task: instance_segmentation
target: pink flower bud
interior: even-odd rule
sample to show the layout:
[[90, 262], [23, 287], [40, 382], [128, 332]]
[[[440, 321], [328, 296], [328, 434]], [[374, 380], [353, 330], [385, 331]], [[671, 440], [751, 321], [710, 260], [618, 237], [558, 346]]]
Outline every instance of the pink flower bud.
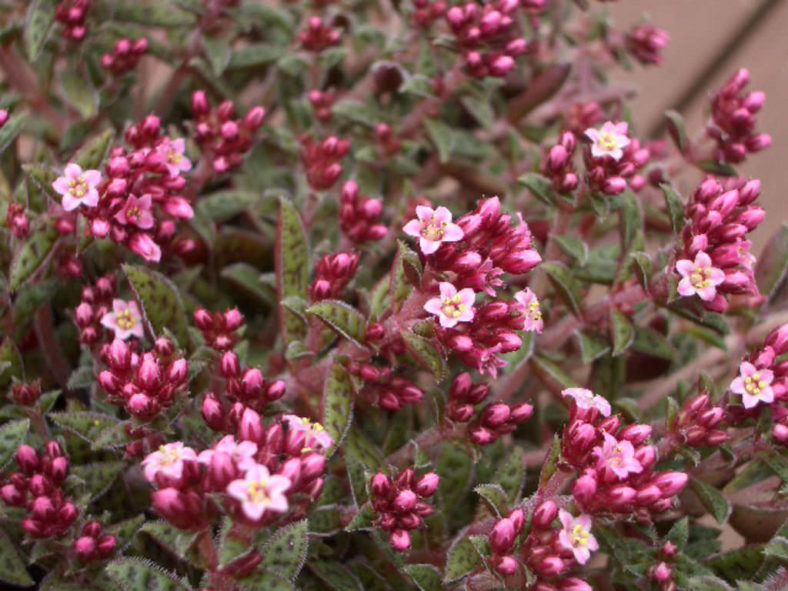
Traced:
[[665, 498], [673, 496], [679, 492], [688, 482], [688, 476], [686, 473], [676, 472], [664, 472], [656, 477], [654, 483], [662, 490], [663, 496]]
[[493, 428], [503, 425], [508, 421], [511, 415], [511, 410], [509, 406], [504, 404], [494, 404], [485, 408], [481, 416], [481, 421], [485, 426]]
[[248, 130], [252, 132], [257, 130], [262, 123], [265, 113], [265, 109], [260, 106], [256, 106], [248, 111], [243, 120], [243, 126]]
[[586, 582], [578, 578], [570, 577], [562, 580], [560, 584], [560, 591], [593, 591], [593, 588]]
[[245, 408], [241, 417], [238, 427], [238, 436], [240, 440], [250, 441], [262, 444], [264, 440], [264, 432], [261, 418], [259, 414], [250, 408]]
[[179, 358], [172, 362], [167, 369], [167, 378], [170, 383], [179, 384], [185, 382], [188, 376], [188, 369], [189, 371], [188, 363], [185, 359]]
[[639, 445], [651, 435], [652, 429], [649, 425], [641, 424], [634, 424], [625, 428], [619, 432], [618, 437], [619, 440], [623, 439], [631, 442], [635, 446]]
[[39, 456], [35, 449], [27, 445], [21, 445], [18, 449], [16, 455], [16, 461], [21, 471], [25, 474], [30, 475], [38, 469], [39, 465]]
[[536, 567], [538, 573], [545, 576], [553, 576], [561, 573], [564, 568], [564, 562], [559, 556], [550, 555], [543, 559]]
[[410, 546], [411, 542], [410, 535], [406, 530], [398, 529], [392, 532], [390, 536], [389, 541], [393, 549], [398, 551], [402, 551], [407, 550]]
[[301, 472], [302, 478], [306, 481], [313, 479], [322, 474], [325, 469], [326, 459], [321, 453], [308, 453], [300, 459], [301, 465]]
[[558, 514], [558, 508], [553, 501], [546, 501], [540, 505], [533, 513], [532, 522], [533, 527], [540, 529], [549, 529], [552, 522], [554, 521]]
[[0, 488], [0, 499], [10, 506], [20, 506], [24, 504], [26, 498], [25, 494], [12, 484], [6, 484]]
[[411, 510], [415, 505], [418, 500], [417, 495], [411, 490], [403, 490], [394, 498], [393, 505], [397, 511], [404, 512]]
[[498, 559], [495, 569], [501, 574], [505, 576], [511, 575], [515, 573], [517, 569], [517, 562], [513, 556], [507, 555], [508, 556], [503, 556]]
[[392, 485], [391, 480], [387, 476], [382, 473], [378, 473], [371, 479], [371, 490], [376, 497], [384, 497], [388, 495]]
[[507, 554], [512, 550], [512, 546], [516, 535], [514, 526], [510, 519], [505, 518], [498, 521], [494, 526], [489, 536], [489, 543], [494, 553], [501, 554]]
[[105, 558], [113, 553], [117, 545], [117, 539], [115, 535], [110, 534], [106, 534], [98, 538], [97, 551], [100, 557]]
[[414, 486], [415, 492], [421, 497], [429, 497], [434, 494], [438, 486], [440, 478], [435, 472], [429, 472], [417, 480]]
[[77, 539], [74, 543], [74, 549], [77, 555], [81, 560], [86, 561], [90, 559], [96, 549], [96, 540], [92, 537], [84, 536]]

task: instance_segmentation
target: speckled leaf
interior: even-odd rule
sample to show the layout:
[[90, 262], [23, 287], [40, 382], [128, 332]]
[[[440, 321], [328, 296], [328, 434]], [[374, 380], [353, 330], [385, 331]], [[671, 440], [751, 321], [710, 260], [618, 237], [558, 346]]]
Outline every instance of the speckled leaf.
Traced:
[[550, 280], [557, 293], [568, 307], [574, 314], [579, 316], [581, 313], [581, 292], [579, 284], [568, 268], [561, 263], [553, 262], [541, 264], [541, 270], [547, 273]]
[[234, 521], [229, 517], [224, 517], [221, 526], [218, 537], [218, 563], [220, 568], [224, 568], [249, 552], [253, 548], [247, 540], [240, 538], [233, 534], [233, 529]]
[[392, 271], [390, 275], [390, 284], [389, 288], [391, 301], [397, 311], [412, 291], [412, 285], [419, 283], [422, 270], [422, 265], [417, 254], [402, 241], [398, 241], [398, 248], [392, 266]]
[[117, 539], [117, 551], [122, 552], [132, 539], [145, 521], [145, 515], [141, 514], [132, 518], [110, 525], [106, 527], [106, 532], [115, 535]]
[[94, 441], [102, 431], [114, 426], [118, 423], [117, 419], [111, 416], [87, 411], [70, 411], [66, 412], [49, 413], [48, 417], [59, 426], [89, 442]]
[[74, 159], [78, 165], [84, 169], [98, 169], [105, 157], [115, 134], [114, 129], [109, 129], [94, 137], [80, 148]]
[[610, 313], [610, 335], [613, 346], [612, 356], [618, 356], [625, 352], [632, 343], [635, 336], [635, 332], [631, 322], [621, 311], [615, 308], [611, 308]]
[[124, 591], [167, 591], [188, 590], [188, 586], [184, 584], [173, 575], [165, 571], [150, 561], [134, 558], [120, 558], [109, 563], [106, 567], [106, 572], [119, 586]]
[[687, 584], [687, 591], [733, 591], [733, 587], [732, 587], [722, 579], [712, 575], [704, 575], [690, 578]]
[[277, 530], [265, 545], [261, 552], [263, 556], [262, 566], [265, 570], [277, 573], [287, 580], [294, 581], [304, 564], [308, 549], [308, 521], [305, 519]]
[[275, 291], [261, 280], [261, 274], [259, 270], [253, 266], [243, 262], [239, 262], [224, 268], [221, 272], [221, 277], [246, 294], [252, 297], [259, 303], [271, 306], [275, 303], [276, 299]]
[[471, 541], [467, 538], [462, 538], [450, 548], [448, 552], [444, 574], [444, 583], [450, 583], [456, 581], [467, 575], [475, 569], [479, 560], [479, 556]]
[[558, 462], [560, 456], [561, 442], [559, 435], [555, 433], [554, 437], [554, 441], [549, 454], [544, 463], [540, 472], [539, 483], [540, 488], [546, 484], [557, 470]]
[[159, 273], [143, 267], [126, 264], [122, 268], [127, 277], [141, 309], [142, 314], [151, 335], [155, 336], [162, 335], [166, 329], [172, 333], [181, 347], [190, 348], [190, 338], [184, 306], [179, 293], [177, 289], [171, 281]]
[[[275, 259], [277, 295], [280, 301], [289, 297], [306, 298], [309, 270], [309, 246], [299, 213], [289, 200], [281, 198], [276, 230]], [[288, 309], [280, 305], [279, 309], [280, 329], [285, 343], [303, 338], [307, 329], [303, 322]]]
[[12, 115], [0, 129], [0, 154], [10, 145], [23, 129], [28, 120], [28, 116], [25, 112]]
[[322, 403], [323, 407], [322, 424], [334, 440], [334, 446], [325, 455], [330, 456], [342, 442], [352, 421], [353, 390], [349, 374], [341, 364], [335, 363], [332, 368], [324, 387]]
[[535, 173], [529, 173], [517, 178], [518, 182], [526, 186], [529, 192], [542, 202], [549, 206], [556, 206], [556, 197], [555, 193], [552, 189], [550, 181], [542, 175]]
[[14, 457], [19, 446], [23, 441], [28, 432], [30, 424], [30, 419], [22, 419], [9, 422], [0, 427], [0, 470], [2, 470], [12, 457]]
[[690, 478], [690, 486], [706, 509], [716, 520], [719, 524], [723, 524], [727, 519], [731, 511], [730, 503], [725, 499], [719, 490], [703, 481], [695, 478]]
[[207, 218], [215, 222], [224, 222], [238, 215], [259, 201], [259, 195], [255, 192], [236, 190], [226, 190], [210, 194], [200, 198], [197, 203], [196, 208], [205, 214]]
[[581, 359], [583, 364], [588, 364], [605, 355], [611, 351], [611, 347], [609, 343], [593, 335], [578, 330], [576, 333], [579, 342], [581, 354]]
[[55, 15], [55, 6], [56, 2], [53, 0], [35, 0], [29, 5], [24, 32], [24, 38], [28, 59], [32, 62], [36, 61], [42, 50], [49, 34]]
[[259, 43], [257, 44], [251, 44], [234, 51], [227, 66], [227, 70], [232, 70], [248, 68], [256, 68], [270, 64], [275, 62], [282, 57], [284, 49], [274, 45]]
[[472, 461], [465, 447], [458, 444], [447, 444], [443, 448], [436, 465], [436, 471], [440, 477], [438, 492], [444, 510], [448, 513], [453, 509], [468, 489], [472, 475], [473, 467]]
[[500, 464], [494, 478], [494, 482], [501, 486], [506, 495], [507, 499], [510, 503], [515, 503], [519, 498], [524, 483], [525, 473], [525, 468], [523, 460], [524, 452], [519, 446], [513, 446]]
[[366, 330], [366, 320], [360, 312], [345, 302], [337, 300], [323, 300], [306, 309], [306, 312], [317, 317], [341, 336], [362, 347]]
[[360, 582], [354, 574], [336, 561], [309, 560], [308, 568], [331, 589], [335, 591], [362, 591], [362, 587]]
[[580, 239], [574, 236], [568, 235], [564, 236], [558, 235], [552, 238], [561, 249], [565, 253], [573, 258], [581, 267], [587, 263], [589, 252], [588, 245]]
[[0, 345], [0, 389], [6, 389], [11, 381], [12, 377], [19, 379], [23, 379], [23, 372], [22, 359], [16, 345], [10, 337], [6, 337]]
[[664, 183], [659, 186], [664, 194], [668, 216], [670, 220], [672, 228], [675, 234], [681, 233], [684, 223], [684, 208], [681, 198], [671, 185]]
[[760, 292], [770, 300], [774, 297], [779, 289], [785, 282], [786, 275], [788, 271], [788, 224], [784, 223], [772, 236], [757, 261], [755, 273], [756, 281]]
[[446, 362], [434, 342], [431, 340], [418, 335], [408, 330], [403, 330], [401, 335], [409, 352], [416, 360], [419, 364], [430, 371], [438, 382], [442, 381], [446, 377], [447, 371]]
[[674, 143], [679, 150], [679, 151], [684, 152], [688, 146], [688, 139], [683, 118], [680, 113], [674, 110], [669, 110], [665, 112], [666, 124], [669, 133]]
[[158, 543], [174, 555], [182, 559], [186, 559], [188, 554], [189, 550], [199, 534], [192, 532], [181, 530], [170, 524], [164, 521], [148, 521], [139, 530], [148, 534]]
[[128, 443], [129, 439], [126, 429], [129, 421], [123, 421], [115, 424], [101, 431], [91, 442], [91, 449], [96, 450], [100, 450], [116, 448], [124, 446]]
[[508, 501], [507, 494], [499, 484], [482, 484], [475, 487], [474, 490], [485, 502], [491, 510], [499, 516], [503, 516], [507, 514], [508, 510]]
[[125, 464], [121, 461], [109, 461], [105, 462], [93, 462], [82, 465], [76, 465], [71, 468], [71, 473], [85, 481], [87, 490], [90, 494], [92, 499], [99, 497], [110, 487], [119, 474], [123, 471]]
[[274, 573], [266, 571], [256, 571], [249, 576], [239, 579], [240, 588], [244, 591], [295, 591], [296, 587], [290, 582], [282, 578], [278, 575]]
[[11, 291], [15, 291], [31, 278], [44, 264], [52, 251], [59, 236], [53, 227], [47, 226], [33, 231], [31, 235], [15, 253], [12, 260], [9, 275], [9, 287]]
[[195, 16], [176, 8], [171, 5], [153, 2], [142, 3], [119, 2], [115, 5], [114, 20], [125, 22], [131, 22], [143, 25], [158, 26], [167, 28], [182, 27], [192, 27], [196, 21]]
[[443, 588], [440, 571], [435, 566], [428, 564], [412, 564], [404, 567], [405, 571], [411, 578], [420, 591], [439, 591]]
[[364, 504], [357, 512], [345, 528], [345, 531], [350, 532], [362, 530], [369, 530], [373, 529], [373, 521], [376, 519], [377, 515], [369, 504]]
[[453, 137], [452, 130], [447, 124], [439, 120], [430, 118], [424, 120], [424, 124], [427, 130], [428, 135], [435, 147], [438, 153], [438, 158], [441, 163], [445, 163], [449, 161], [453, 144]]
[[558, 391], [566, 388], [577, 387], [578, 385], [563, 369], [551, 361], [544, 357], [539, 355], [534, 355], [529, 361], [530, 367], [543, 383], [552, 389]]
[[34, 582], [28, 573], [22, 560], [13, 544], [4, 531], [0, 528], [0, 580], [12, 584], [22, 586], [32, 586]]

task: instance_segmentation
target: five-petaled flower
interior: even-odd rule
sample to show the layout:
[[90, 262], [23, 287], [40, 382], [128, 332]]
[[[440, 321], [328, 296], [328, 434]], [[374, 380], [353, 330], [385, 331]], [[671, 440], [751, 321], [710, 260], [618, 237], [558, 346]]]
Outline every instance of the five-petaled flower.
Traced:
[[213, 448], [202, 451], [197, 458], [199, 462], [205, 464], [210, 464], [212, 459], [215, 454], [225, 454], [231, 458], [240, 470], [246, 470], [250, 469], [256, 465], [255, 457], [258, 450], [257, 444], [251, 441], [243, 441], [238, 443], [232, 435], [227, 435], [218, 442]]
[[596, 409], [603, 417], [609, 417], [611, 413], [611, 407], [609, 402], [602, 396], [596, 395], [590, 390], [583, 388], [570, 388], [562, 390], [562, 397], [568, 396], [574, 399], [578, 409], [587, 410]]
[[161, 155], [171, 177], [178, 177], [182, 171], [189, 171], [192, 167], [191, 161], [184, 156], [185, 148], [185, 142], [183, 138], [178, 138], [174, 140], [166, 139], [157, 146], [157, 152]]
[[595, 538], [591, 533], [592, 521], [590, 516], [584, 514], [575, 518], [568, 512], [562, 509], [559, 512], [559, 519], [563, 527], [559, 534], [559, 544], [565, 549], [571, 551], [579, 564], [585, 564], [590, 558], [591, 552], [598, 550], [598, 544]]
[[148, 481], [153, 482], [157, 474], [161, 474], [165, 476], [176, 480], [180, 478], [183, 472], [184, 460], [196, 461], [197, 457], [196, 452], [191, 448], [187, 447], [181, 442], [173, 442], [159, 447], [157, 451], [149, 454], [142, 462], [145, 477]]
[[678, 285], [678, 292], [681, 296], [690, 297], [697, 294], [704, 301], [710, 301], [714, 299], [716, 294], [716, 287], [725, 280], [725, 273], [720, 269], [713, 267], [711, 259], [705, 252], [701, 251], [696, 254], [694, 262], [687, 259], [683, 259], [676, 262], [676, 269], [682, 277]]
[[424, 307], [426, 311], [437, 316], [442, 327], [451, 328], [462, 322], [470, 322], [474, 317], [475, 312], [473, 305], [475, 301], [475, 292], [468, 287], [458, 291], [450, 282], [441, 282], [439, 286], [440, 292], [440, 297], [433, 298], [427, 301]]
[[307, 418], [300, 417], [292, 414], [282, 416], [282, 420], [287, 424], [288, 429], [303, 432], [305, 437], [304, 446], [301, 453], [306, 453], [310, 451], [322, 452], [328, 449], [335, 443], [331, 436], [320, 423], [311, 421]]
[[731, 382], [730, 390], [736, 394], [741, 395], [743, 404], [746, 409], [754, 408], [759, 402], [770, 403], [774, 402], [774, 392], [771, 386], [774, 379], [774, 375], [772, 371], [767, 369], [758, 369], [752, 364], [746, 361], [741, 363], [740, 368], [740, 375]]
[[115, 215], [115, 219], [121, 224], [126, 225], [132, 225], [142, 229], [151, 229], [154, 225], [154, 219], [152, 209], [152, 200], [151, 195], [146, 194], [139, 198], [133, 195], [129, 196], [121, 210]]
[[525, 318], [524, 331], [533, 332], [541, 333], [543, 329], [544, 325], [539, 301], [534, 293], [529, 287], [516, 293], [514, 298], [523, 308]]
[[113, 331], [115, 338], [125, 340], [132, 336], [142, 340], [143, 336], [143, 326], [141, 320], [141, 315], [136, 302], [132, 300], [127, 302], [120, 299], [114, 299], [112, 304], [113, 309], [105, 314], [101, 320], [101, 324], [106, 328]]
[[262, 518], [266, 512], [284, 513], [288, 508], [288, 501], [284, 493], [291, 487], [291, 480], [285, 476], [277, 475], [271, 475], [266, 467], [258, 464], [253, 466], [247, 470], [244, 479], [235, 480], [229, 483], [226, 490], [230, 496], [240, 501], [242, 510], [245, 516], [252, 521], [256, 521]]
[[99, 200], [99, 194], [97, 188], [102, 179], [100, 171], [94, 170], [83, 170], [78, 164], [70, 163], [65, 167], [63, 176], [57, 178], [52, 184], [55, 191], [62, 196], [62, 206], [65, 211], [72, 211], [83, 205], [90, 207], [97, 207]]
[[591, 153], [594, 158], [601, 158], [608, 156], [617, 161], [621, 159], [623, 155], [623, 149], [630, 144], [630, 140], [628, 136], [628, 124], [624, 122], [615, 123], [608, 120], [599, 130], [592, 128], [586, 129], [585, 134], [592, 142], [591, 147]]
[[620, 479], [625, 479], [631, 473], [639, 473], [644, 469], [635, 456], [635, 452], [634, 447], [630, 441], [624, 440], [619, 441], [615, 437], [608, 433], [603, 433], [604, 439], [603, 445], [594, 448], [593, 453], [598, 461], [597, 468], [607, 473], [611, 473]]
[[404, 233], [419, 239], [419, 246], [422, 253], [426, 255], [432, 254], [438, 250], [442, 242], [455, 242], [461, 240], [464, 236], [463, 230], [456, 224], [452, 223], [452, 213], [445, 207], [441, 206], [435, 209], [428, 206], [416, 206], [417, 219], [410, 220], [403, 228]]

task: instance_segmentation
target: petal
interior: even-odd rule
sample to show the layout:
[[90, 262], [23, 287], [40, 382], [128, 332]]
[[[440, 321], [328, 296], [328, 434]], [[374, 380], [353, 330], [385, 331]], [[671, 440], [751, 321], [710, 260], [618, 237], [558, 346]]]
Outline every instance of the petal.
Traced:
[[710, 268], [712, 265], [711, 260], [708, 254], [703, 251], [697, 253], [695, 260], [695, 265], [702, 268]]
[[745, 392], [744, 383], [742, 377], [738, 377], [732, 381], [729, 387], [730, 391], [731, 391], [742, 396]]
[[100, 322], [102, 326], [111, 330], [116, 330], [117, 326], [115, 319], [115, 314], [111, 312], [107, 312], [107, 313], [103, 315]]
[[582, 547], [576, 547], [574, 550], [574, 554], [575, 558], [580, 565], [585, 564], [590, 558], [590, 552], [588, 548]]
[[153, 227], [155, 222], [154, 218], [152, 214], [149, 210], [141, 210], [136, 225], [141, 229], [149, 229]]
[[183, 138], [178, 138], [170, 142], [171, 149], [177, 152], [182, 154], [185, 149], [185, 142]]
[[99, 194], [95, 188], [91, 188], [83, 198], [82, 201], [83, 204], [89, 207], [97, 207], [99, 200]]
[[608, 155], [608, 152], [600, 147], [595, 143], [591, 147], [591, 152], [593, 157], [598, 158], [602, 158]]
[[101, 173], [97, 170], [90, 169], [83, 172], [82, 175], [88, 185], [94, 187], [100, 184], [102, 179]]
[[416, 213], [419, 220], [427, 220], [431, 219], [434, 214], [434, 210], [428, 206], [420, 205], [416, 207]]
[[288, 502], [286, 496], [279, 494], [275, 495], [271, 495], [269, 498], [268, 510], [280, 513], [286, 512], [289, 507]]
[[451, 283], [447, 282], [441, 282], [439, 285], [440, 295], [442, 299], [453, 297], [457, 294], [457, 289]]
[[443, 228], [444, 232], [442, 239], [445, 242], [455, 242], [464, 239], [464, 232], [457, 224], [449, 223]]
[[685, 277], [679, 282], [677, 290], [680, 295], [686, 297], [690, 297], [696, 294], [696, 290], [689, 278]]
[[475, 292], [470, 288], [463, 288], [456, 294], [459, 296], [461, 304], [468, 306], [473, 306], [475, 302], [476, 296]]
[[459, 316], [456, 318], [458, 322], [469, 322], [473, 320], [475, 313], [473, 308], [467, 308], [461, 312]]
[[758, 405], [759, 400], [758, 398], [747, 393], [743, 393], [742, 400], [745, 409], [749, 409], [753, 408]]
[[262, 503], [255, 503], [247, 501], [242, 503], [242, 509], [246, 517], [253, 521], [257, 521], [262, 517], [265, 512], [266, 508]]
[[713, 283], [713, 285], [720, 285], [724, 281], [726, 277], [725, 272], [717, 268], [712, 268], [706, 272], [706, 278]]
[[248, 489], [248, 485], [246, 481], [241, 479], [232, 481], [228, 484], [226, 490], [227, 494], [234, 498], [242, 501], [247, 498]]
[[434, 241], [421, 237], [419, 241], [420, 250], [423, 254], [428, 255], [432, 254], [438, 250], [441, 244], [441, 241]]
[[774, 392], [772, 388], [767, 386], [767, 387], [762, 389], [760, 395], [760, 400], [765, 403], [770, 403], [774, 402]]
[[689, 276], [693, 271], [695, 266], [693, 262], [687, 259], [683, 259], [676, 262], [676, 270], [683, 276]]
[[600, 548], [596, 539], [593, 535], [590, 535], [587, 541], [587, 548], [592, 551], [596, 551]]
[[587, 128], [584, 133], [588, 138], [594, 142], [597, 142], [598, 140], [599, 135], [599, 131], [593, 128]]
[[442, 300], [439, 298], [432, 298], [425, 303], [423, 307], [428, 312], [435, 315], [440, 315], [442, 308]]
[[60, 195], [64, 195], [68, 192], [70, 187], [68, 178], [64, 176], [57, 178], [52, 184], [53, 189]]
[[419, 237], [421, 232], [421, 223], [418, 219], [413, 219], [403, 226], [403, 232], [408, 235], [415, 237]]
[[445, 222], [450, 223], [452, 220], [452, 215], [450, 211], [444, 206], [440, 206], [435, 210], [434, 215], [435, 221], [439, 222]]
[[609, 152], [609, 154], [613, 159], [617, 161], [621, 159], [623, 156], [623, 151], [620, 147], [616, 147]]
[[759, 371], [760, 376], [762, 381], [764, 381], [769, 384], [771, 384], [772, 383], [774, 379], [774, 375], [773, 371], [766, 369]]
[[745, 361], [740, 364], [740, 372], [743, 377], [749, 377], [753, 375], [753, 374], [757, 372], [757, 368], [750, 362]]
[[714, 299], [716, 294], [716, 287], [712, 285], [710, 286], [704, 287], [697, 290], [697, 295], [704, 301], [710, 301]]
[[450, 318], [444, 314], [440, 314], [439, 319], [441, 326], [445, 328], [452, 328], [458, 324], [458, 319]]
[[66, 165], [64, 171], [65, 175], [70, 179], [75, 179], [82, 174], [82, 168], [78, 164], [74, 163], [70, 163]]
[[572, 515], [568, 512], [562, 509], [559, 512], [559, 519], [565, 529], [570, 528], [573, 520]]
[[65, 211], [72, 211], [76, 209], [80, 206], [81, 202], [80, 200], [75, 198], [68, 193], [63, 195], [61, 203], [62, 206]]

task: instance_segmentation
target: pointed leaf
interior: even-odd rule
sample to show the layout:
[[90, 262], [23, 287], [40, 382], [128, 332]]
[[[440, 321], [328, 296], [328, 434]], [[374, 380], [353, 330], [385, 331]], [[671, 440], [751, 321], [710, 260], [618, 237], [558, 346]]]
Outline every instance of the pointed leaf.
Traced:
[[78, 165], [84, 169], [98, 169], [105, 157], [115, 134], [114, 129], [109, 129], [96, 136], [82, 146], [75, 156], [75, 160]]
[[233, 534], [233, 529], [234, 521], [229, 517], [224, 517], [218, 539], [218, 559], [219, 567], [223, 569], [238, 559], [250, 552], [253, 548], [249, 541], [241, 538]]
[[525, 472], [525, 468], [523, 458], [524, 454], [522, 449], [518, 446], [513, 446], [506, 456], [500, 464], [494, 478], [494, 482], [501, 486], [506, 495], [507, 499], [510, 503], [514, 503], [518, 500], [524, 484]]
[[16, 453], [18, 448], [24, 440], [28, 432], [30, 425], [30, 419], [22, 419], [9, 422], [0, 427], [0, 472]]
[[684, 222], [684, 207], [681, 198], [671, 185], [664, 183], [659, 185], [664, 195], [668, 214], [674, 234], [679, 234], [683, 228]]
[[15, 253], [12, 260], [9, 275], [9, 290], [15, 291], [31, 278], [45, 263], [51, 254], [59, 236], [54, 227], [47, 226], [32, 232], [30, 236]]
[[784, 223], [769, 240], [757, 262], [755, 276], [759, 291], [771, 301], [785, 281], [788, 270], [788, 223]]
[[282, 578], [278, 575], [274, 573], [265, 571], [254, 571], [251, 575], [244, 577], [239, 580], [241, 590], [246, 591], [296, 591], [296, 587], [290, 582]]
[[610, 330], [613, 347], [612, 356], [620, 356], [633, 342], [635, 335], [634, 329], [628, 317], [619, 310], [615, 308], [611, 308], [610, 313]]
[[719, 490], [705, 482], [696, 478], [690, 478], [690, 487], [710, 514], [714, 517], [719, 524], [724, 524], [731, 512], [730, 503], [725, 499]]
[[411, 578], [420, 591], [439, 591], [443, 589], [440, 571], [435, 566], [428, 564], [411, 564], [404, 567], [405, 571]]
[[342, 442], [352, 422], [353, 396], [352, 384], [347, 370], [339, 363], [335, 361], [324, 387], [322, 402], [323, 407], [322, 422], [324, 427], [334, 440], [334, 447], [325, 453], [327, 457], [333, 454]]
[[354, 574], [343, 566], [337, 561], [310, 560], [308, 564], [308, 568], [331, 589], [335, 591], [362, 591], [361, 583]]
[[582, 266], [587, 263], [589, 252], [588, 245], [580, 239], [574, 236], [565, 235], [567, 236], [556, 235], [552, 238], [565, 253], [575, 259], [578, 264]]
[[8, 537], [4, 531], [0, 528], [0, 581], [26, 587], [35, 583], [28, 573], [24, 564], [12, 542]]
[[557, 293], [568, 307], [572, 313], [579, 316], [581, 313], [581, 291], [580, 286], [575, 278], [567, 267], [561, 263], [554, 262], [542, 263], [540, 268], [547, 273], [550, 280]]
[[427, 132], [437, 151], [439, 160], [442, 164], [449, 161], [453, 144], [452, 130], [447, 124], [440, 120], [428, 118], [424, 120], [424, 124], [427, 130]]
[[138, 302], [144, 319], [152, 336], [160, 336], [167, 330], [172, 333], [181, 347], [189, 348], [191, 343], [184, 306], [177, 288], [170, 280], [159, 273], [144, 267], [125, 264], [122, 268], [127, 277]]
[[669, 110], [665, 112], [667, 129], [676, 146], [681, 153], [685, 152], [689, 144], [689, 143], [684, 122], [681, 114], [674, 110]]
[[479, 556], [471, 541], [467, 538], [463, 538], [454, 543], [448, 552], [444, 574], [444, 583], [451, 583], [460, 579], [472, 572], [476, 567], [479, 560]]
[[105, 462], [93, 462], [82, 465], [76, 465], [72, 467], [71, 473], [85, 481], [87, 490], [91, 494], [91, 499], [95, 499], [104, 494], [123, 470], [125, 466], [124, 462], [120, 461], [109, 461]]
[[263, 560], [261, 565], [265, 570], [276, 573], [288, 580], [294, 581], [303, 566], [306, 559], [308, 547], [308, 521], [304, 519], [277, 530], [262, 550]]
[[568, 388], [574, 387], [578, 387], [577, 383], [560, 367], [551, 361], [544, 357], [539, 355], [535, 355], [529, 360], [529, 364], [535, 373], [543, 383], [553, 390], [558, 391]]
[[507, 494], [499, 484], [482, 484], [475, 487], [474, 491], [481, 496], [493, 512], [500, 516], [506, 515], [508, 511], [508, 503]]
[[392, 271], [390, 277], [390, 297], [397, 311], [412, 291], [412, 285], [416, 285], [420, 280], [422, 269], [422, 265], [417, 254], [412, 250], [403, 241], [398, 241], [398, 249], [392, 265]]
[[[276, 231], [275, 258], [277, 296], [280, 302], [289, 297], [306, 298], [310, 265], [309, 260], [309, 246], [299, 213], [289, 200], [281, 197]], [[299, 317], [280, 305], [279, 309], [280, 331], [285, 342], [302, 339], [306, 333], [306, 327]]]
[[316, 316], [341, 336], [353, 342], [357, 345], [363, 347], [366, 331], [366, 320], [360, 312], [345, 302], [338, 300], [323, 300], [306, 309], [306, 312]]
[[55, 14], [55, 4], [54, 0], [34, 0], [29, 6], [25, 25], [24, 38], [28, 59], [32, 62], [37, 60], [43, 48], [54, 20]]
[[518, 182], [526, 186], [529, 192], [548, 206], [555, 206], [557, 201], [555, 192], [553, 190], [550, 181], [545, 177], [536, 173], [529, 173], [517, 178]]
[[16, 138], [23, 129], [29, 118], [28, 114], [23, 112], [10, 116], [0, 130], [0, 154], [5, 151], [8, 147]]
[[150, 561], [137, 558], [120, 558], [109, 563], [106, 567], [106, 572], [123, 591], [177, 591], [190, 589], [185, 585], [172, 574], [165, 571]]
[[188, 552], [196, 540], [199, 534], [194, 532], [181, 530], [165, 521], [148, 521], [138, 530], [149, 535], [159, 544], [175, 556], [182, 559], [187, 559]]
[[446, 377], [447, 371], [446, 362], [437, 347], [433, 341], [418, 335], [408, 330], [401, 332], [405, 345], [409, 352], [421, 366], [429, 370], [439, 383]]
[[580, 347], [582, 363], [587, 365], [607, 354], [611, 351], [611, 347], [609, 343], [594, 335], [586, 333], [578, 330], [575, 334], [577, 335]]
[[106, 528], [107, 533], [115, 535], [117, 540], [117, 552], [122, 552], [132, 539], [145, 521], [145, 515], [141, 514], [134, 517], [111, 525]]
[[76, 435], [87, 442], [92, 442], [105, 430], [116, 425], [119, 421], [115, 418], [107, 415], [86, 411], [69, 411], [65, 412], [50, 413], [48, 417], [59, 426]]
[[224, 222], [240, 214], [260, 201], [258, 194], [250, 191], [234, 190], [224, 190], [201, 197], [197, 203], [196, 208], [202, 212], [209, 219], [215, 222]]

